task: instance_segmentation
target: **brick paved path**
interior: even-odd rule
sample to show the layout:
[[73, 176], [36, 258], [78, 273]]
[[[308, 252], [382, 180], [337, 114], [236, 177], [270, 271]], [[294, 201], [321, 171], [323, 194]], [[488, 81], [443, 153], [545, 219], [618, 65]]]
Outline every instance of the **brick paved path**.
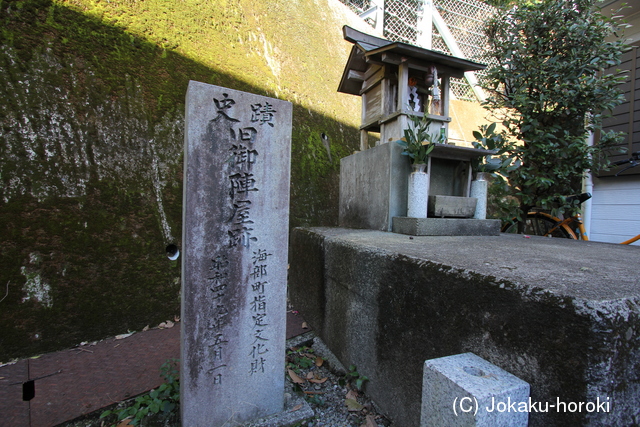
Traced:
[[[50, 427], [76, 418], [117, 402], [145, 392], [161, 384], [160, 366], [169, 359], [180, 357], [180, 326], [178, 322], [172, 329], [153, 329], [135, 334], [123, 339], [107, 339], [98, 343], [47, 354], [34, 359], [24, 359], [14, 364], [0, 367], [0, 427]], [[287, 339], [307, 331], [302, 329], [302, 317], [293, 313], [287, 313]], [[23, 392], [29, 392], [31, 383], [35, 395], [31, 400], [23, 401]]]

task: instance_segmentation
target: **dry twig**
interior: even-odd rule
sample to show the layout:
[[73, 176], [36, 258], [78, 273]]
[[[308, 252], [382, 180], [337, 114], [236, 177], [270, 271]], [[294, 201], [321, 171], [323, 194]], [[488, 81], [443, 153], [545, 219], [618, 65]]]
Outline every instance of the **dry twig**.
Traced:
[[6, 292], [5, 296], [0, 300], [1, 303], [8, 295], [8, 289], [10, 282], [11, 281], [8, 281], [6, 287]]

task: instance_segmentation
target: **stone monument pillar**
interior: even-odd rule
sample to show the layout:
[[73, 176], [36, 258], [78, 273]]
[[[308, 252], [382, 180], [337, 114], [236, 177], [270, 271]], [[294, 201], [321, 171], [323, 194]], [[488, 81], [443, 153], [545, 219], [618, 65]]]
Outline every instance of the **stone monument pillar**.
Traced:
[[286, 293], [292, 105], [288, 102], [192, 81], [186, 97], [183, 221], [181, 387], [182, 425], [191, 427], [233, 425], [277, 413], [283, 409], [286, 312]]

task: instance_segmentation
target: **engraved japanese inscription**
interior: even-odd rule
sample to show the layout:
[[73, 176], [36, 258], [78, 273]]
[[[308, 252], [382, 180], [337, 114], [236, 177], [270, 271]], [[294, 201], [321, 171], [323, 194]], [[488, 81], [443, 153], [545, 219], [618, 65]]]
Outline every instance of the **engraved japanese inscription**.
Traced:
[[291, 103], [192, 81], [188, 88], [186, 116], [183, 217], [182, 361], [182, 425], [233, 425], [281, 411], [283, 405], [285, 328], [291, 121]]

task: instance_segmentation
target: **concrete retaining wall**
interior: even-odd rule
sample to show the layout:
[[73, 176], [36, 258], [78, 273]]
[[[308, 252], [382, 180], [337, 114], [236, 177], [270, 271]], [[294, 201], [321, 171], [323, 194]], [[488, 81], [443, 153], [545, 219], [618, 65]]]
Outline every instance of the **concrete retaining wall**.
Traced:
[[[634, 247], [514, 235], [458, 237], [430, 236], [413, 237], [376, 231], [323, 228], [294, 229], [291, 238], [290, 298], [317, 333], [345, 365], [355, 364], [359, 372], [370, 378], [366, 390], [397, 426], [418, 426], [420, 416], [422, 368], [425, 360], [466, 352], [472, 352], [531, 384], [531, 402], [548, 403], [549, 412], [531, 412], [530, 426], [573, 425], [628, 425], [640, 423], [637, 409], [640, 405], [640, 281], [636, 272], [640, 250]], [[609, 402], [608, 412], [565, 412], [556, 408], [557, 402], [595, 402]]]

